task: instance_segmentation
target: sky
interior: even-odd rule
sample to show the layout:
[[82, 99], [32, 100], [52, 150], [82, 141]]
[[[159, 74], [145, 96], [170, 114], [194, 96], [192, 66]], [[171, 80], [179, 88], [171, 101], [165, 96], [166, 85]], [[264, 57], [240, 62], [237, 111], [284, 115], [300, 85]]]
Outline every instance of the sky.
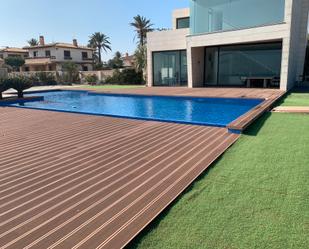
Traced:
[[71, 43], [73, 38], [77, 39], [79, 44], [84, 45], [88, 44], [89, 36], [95, 32], [101, 32], [110, 37], [113, 52], [103, 53], [103, 60], [110, 59], [117, 50], [123, 53], [133, 53], [136, 47], [136, 42], [134, 29], [128, 25], [137, 14], [144, 16], [151, 20], [155, 28], [171, 28], [172, 24], [172, 19], [171, 15], [173, 9], [188, 7], [190, 0], [157, 0], [153, 1], [145, 0], [0, 0], [0, 7], [1, 11], [0, 20], [0, 47], [6, 46], [15, 47], [22, 47], [27, 45], [27, 40], [34, 38], [38, 39], [39, 35], [44, 35], [46, 43], [53, 42], [66, 42]]

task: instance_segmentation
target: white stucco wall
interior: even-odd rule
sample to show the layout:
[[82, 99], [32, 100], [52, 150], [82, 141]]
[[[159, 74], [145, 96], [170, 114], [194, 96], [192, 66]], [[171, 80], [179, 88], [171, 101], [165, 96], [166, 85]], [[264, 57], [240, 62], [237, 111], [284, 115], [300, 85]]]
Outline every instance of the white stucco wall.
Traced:
[[88, 58], [92, 58], [92, 53], [90, 50], [78, 48], [79, 49], [56, 47], [46, 47], [42, 48], [30, 48], [29, 51], [29, 57], [34, 57], [34, 52], [36, 51], [38, 52], [37, 57], [45, 57], [45, 51], [49, 51], [48, 50], [51, 52], [51, 56], [55, 56], [56, 57], [55, 61], [59, 61], [61, 62], [65, 61], [69, 61], [64, 59], [64, 52], [65, 50], [70, 51], [72, 60], [71, 61], [78, 63], [82, 63], [86, 62], [82, 59], [82, 52], [87, 52], [88, 54]]

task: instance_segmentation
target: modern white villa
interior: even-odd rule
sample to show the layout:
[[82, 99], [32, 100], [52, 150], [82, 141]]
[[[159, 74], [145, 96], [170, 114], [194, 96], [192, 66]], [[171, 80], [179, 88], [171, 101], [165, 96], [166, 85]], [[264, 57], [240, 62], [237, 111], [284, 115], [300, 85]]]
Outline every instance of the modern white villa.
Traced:
[[93, 70], [93, 56], [94, 50], [88, 47], [79, 45], [76, 39], [73, 40], [72, 44], [68, 43], [62, 43], [58, 42], [45, 44], [44, 36], [40, 36], [39, 45], [33, 46], [24, 47], [24, 49], [28, 51], [29, 55], [26, 59], [25, 64], [23, 67], [23, 71], [61, 71], [63, 63], [69, 61], [73, 62], [79, 65], [79, 71], [89, 71]]
[[190, 8], [173, 11], [173, 30], [151, 32], [147, 34], [148, 62], [148, 86], [186, 86], [190, 88], [213, 86], [272, 88], [279, 88], [283, 90], [289, 90], [303, 75], [306, 50], [309, 3], [309, 0], [190, 0]]

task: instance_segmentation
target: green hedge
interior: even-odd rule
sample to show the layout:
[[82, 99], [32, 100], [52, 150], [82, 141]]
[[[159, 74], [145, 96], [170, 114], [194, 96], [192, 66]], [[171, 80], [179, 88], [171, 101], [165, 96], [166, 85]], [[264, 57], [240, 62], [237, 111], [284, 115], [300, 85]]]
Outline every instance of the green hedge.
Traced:
[[32, 79], [33, 83], [34, 86], [38, 86], [53, 85], [57, 85], [57, 81], [55, 75], [53, 73], [45, 72], [38, 72], [36, 73], [30, 77]]
[[125, 69], [121, 71], [119, 70], [115, 70], [112, 76], [108, 77], [105, 81], [106, 84], [110, 84], [131, 85], [140, 85], [144, 84], [144, 82], [142, 73], [137, 72], [133, 69]]

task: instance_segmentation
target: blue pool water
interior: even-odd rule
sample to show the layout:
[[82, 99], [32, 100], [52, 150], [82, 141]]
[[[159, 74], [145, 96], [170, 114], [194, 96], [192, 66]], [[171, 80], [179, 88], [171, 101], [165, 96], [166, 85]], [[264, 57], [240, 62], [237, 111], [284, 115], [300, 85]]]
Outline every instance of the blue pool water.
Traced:
[[262, 99], [239, 99], [217, 98], [170, 97], [148, 96], [126, 95], [121, 95], [99, 94], [82, 91], [54, 91], [52, 92], [41, 92], [29, 95], [34, 96], [44, 96], [44, 101], [37, 101], [11, 104], [11, 106], [15, 106], [38, 109], [51, 110], [89, 114], [103, 115], [141, 119], [185, 123], [202, 125], [225, 126], [227, 125], [262, 102]]

